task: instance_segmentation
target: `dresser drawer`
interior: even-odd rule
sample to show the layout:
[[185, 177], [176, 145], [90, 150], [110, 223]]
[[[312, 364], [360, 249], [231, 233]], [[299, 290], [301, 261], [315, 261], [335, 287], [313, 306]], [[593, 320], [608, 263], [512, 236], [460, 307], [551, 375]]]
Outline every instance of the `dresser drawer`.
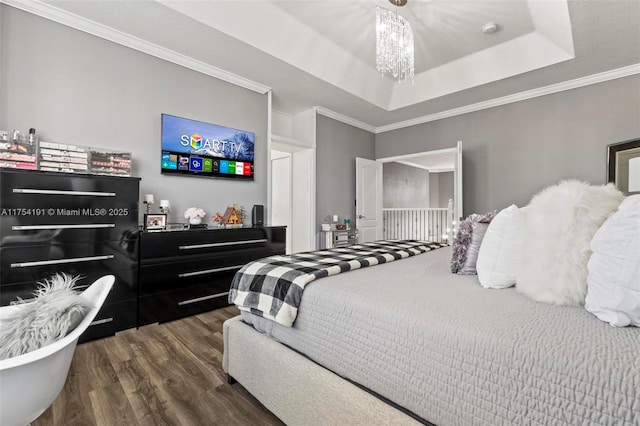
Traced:
[[72, 244], [59, 244], [24, 246], [12, 246], [0, 248], [0, 285], [30, 281], [35, 282], [49, 277], [58, 272], [63, 272], [73, 275], [80, 275], [88, 278], [110, 274], [127, 275], [129, 270], [132, 277], [129, 282], [136, 284], [137, 254], [118, 249], [117, 243], [103, 241]]
[[39, 239], [51, 238], [53, 233], [60, 241], [87, 241], [91, 239], [118, 239], [132, 230], [138, 230], [138, 188], [139, 180], [135, 178], [121, 178], [59, 174], [48, 174], [40, 172], [13, 172], [1, 171], [0, 187], [2, 204], [0, 206], [0, 237]]
[[264, 228], [241, 228], [237, 229], [199, 230], [149, 233], [141, 233], [141, 259], [160, 258], [166, 257], [187, 256], [208, 255], [218, 253], [223, 253], [233, 250], [247, 248], [264, 248], [268, 246], [269, 240], [267, 233]]
[[203, 284], [212, 285], [223, 282], [227, 289], [230, 285], [234, 274], [244, 265], [239, 263], [234, 263], [226, 265], [213, 263], [193, 262], [185, 262], [183, 263], [171, 263], [160, 266], [148, 267], [144, 266], [140, 268], [140, 294], [143, 295], [201, 285]]
[[[125, 207], [132, 202], [138, 203], [139, 178], [130, 178], [60, 173], [49, 173], [38, 171], [19, 171], [1, 170], [0, 195], [4, 208], [63, 208], [74, 209], [80, 207]], [[51, 204], [43, 205], [43, 200]]]
[[137, 239], [138, 228], [137, 219], [138, 213], [137, 209], [131, 209], [127, 216], [99, 217], [69, 217], [65, 218], [42, 216], [37, 217], [27, 216], [0, 216], [0, 237], [3, 246], [21, 245], [48, 244], [55, 242], [72, 242], [106, 240], [122, 241], [126, 240]]
[[222, 274], [233, 274], [248, 262], [268, 256], [272, 253], [266, 248], [236, 250], [223, 253], [210, 254], [205, 256], [193, 256], [186, 258], [176, 257], [142, 261], [140, 269], [141, 292], [154, 291], [160, 288], [182, 287], [214, 278]]
[[114, 335], [118, 331], [137, 327], [137, 300], [115, 303], [108, 303], [103, 306], [90, 326], [81, 336], [79, 340], [80, 343], [96, 339]]
[[[137, 288], [135, 287], [137, 282], [137, 270], [126, 270], [105, 272], [96, 271], [85, 274], [77, 283], [78, 290], [82, 291], [100, 277], [110, 274], [116, 277], [114, 285], [107, 298], [106, 303], [110, 303], [137, 299]], [[19, 298], [26, 300], [31, 299], [37, 287], [37, 282], [49, 277], [51, 275], [42, 277], [37, 280], [31, 280], [22, 282], [0, 285], [0, 305], [7, 305], [15, 301]]]
[[229, 305], [228, 299], [229, 285], [222, 287], [212, 284], [200, 286], [143, 296], [139, 297], [139, 325], [149, 324], [156, 322], [164, 322], [184, 317], [201, 313]]

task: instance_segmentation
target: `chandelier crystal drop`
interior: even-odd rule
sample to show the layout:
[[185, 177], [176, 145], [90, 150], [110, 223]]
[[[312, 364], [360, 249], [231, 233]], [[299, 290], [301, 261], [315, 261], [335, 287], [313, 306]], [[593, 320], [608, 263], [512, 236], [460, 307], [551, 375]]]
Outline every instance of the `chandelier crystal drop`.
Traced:
[[403, 17], [392, 11], [383, 8], [377, 7], [376, 16], [376, 64], [377, 70], [383, 73], [389, 73], [400, 82], [404, 82], [410, 79], [413, 84], [414, 80], [414, 44], [413, 33], [410, 24]]

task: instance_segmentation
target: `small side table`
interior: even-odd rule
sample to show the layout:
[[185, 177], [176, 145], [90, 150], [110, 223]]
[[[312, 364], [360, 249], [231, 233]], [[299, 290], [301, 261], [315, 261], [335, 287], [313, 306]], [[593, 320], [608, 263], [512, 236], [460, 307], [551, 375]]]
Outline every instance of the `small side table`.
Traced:
[[348, 230], [341, 230], [321, 231], [321, 240], [322, 248], [333, 248], [344, 247], [352, 245], [358, 242], [358, 229], [350, 229]]

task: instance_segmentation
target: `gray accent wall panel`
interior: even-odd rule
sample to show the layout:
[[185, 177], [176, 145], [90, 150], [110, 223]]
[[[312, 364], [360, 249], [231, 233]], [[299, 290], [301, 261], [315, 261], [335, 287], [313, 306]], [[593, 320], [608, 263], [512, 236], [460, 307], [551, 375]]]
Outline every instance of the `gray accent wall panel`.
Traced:
[[355, 226], [355, 206], [354, 202], [356, 197], [355, 176], [355, 158], [359, 157], [374, 160], [374, 134], [321, 115], [317, 115], [316, 132], [316, 217], [319, 230], [324, 217], [331, 214], [339, 215], [341, 221], [346, 217], [351, 219], [352, 226]]
[[376, 135], [376, 159], [454, 147], [459, 139], [463, 141], [463, 175], [464, 213], [481, 212], [502, 208], [514, 203], [520, 206], [527, 204], [536, 192], [563, 179], [575, 178], [599, 185], [606, 181], [607, 144], [640, 137], [640, 76], [635, 75], [449, 118], [383, 133]]
[[[267, 205], [267, 95], [260, 94], [114, 43], [10, 7], [0, 4], [0, 128], [27, 130], [34, 126], [42, 139], [47, 141], [130, 151], [133, 155], [133, 175], [142, 177], [140, 194], [153, 193], [157, 203], [161, 199], [169, 199], [173, 208], [169, 221], [184, 222], [183, 213], [186, 208], [196, 206], [204, 208], [208, 214], [205, 219], [209, 224], [216, 211], [223, 212], [227, 205], [237, 203], [250, 210], [253, 204]], [[254, 182], [160, 175], [160, 128], [161, 112], [255, 132], [255, 178]]]
[[395, 162], [383, 163], [383, 208], [421, 208], [438, 207], [430, 204], [430, 175], [427, 170]]

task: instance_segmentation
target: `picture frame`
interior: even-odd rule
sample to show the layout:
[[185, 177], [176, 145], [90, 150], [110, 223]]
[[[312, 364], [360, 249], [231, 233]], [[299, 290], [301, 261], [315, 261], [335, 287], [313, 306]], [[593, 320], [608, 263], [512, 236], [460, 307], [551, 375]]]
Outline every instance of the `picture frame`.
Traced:
[[607, 172], [607, 181], [615, 184], [618, 189], [626, 195], [640, 194], [640, 139], [635, 139], [608, 145]]
[[163, 213], [149, 213], [144, 215], [144, 230], [165, 230], [167, 223], [167, 215]]

